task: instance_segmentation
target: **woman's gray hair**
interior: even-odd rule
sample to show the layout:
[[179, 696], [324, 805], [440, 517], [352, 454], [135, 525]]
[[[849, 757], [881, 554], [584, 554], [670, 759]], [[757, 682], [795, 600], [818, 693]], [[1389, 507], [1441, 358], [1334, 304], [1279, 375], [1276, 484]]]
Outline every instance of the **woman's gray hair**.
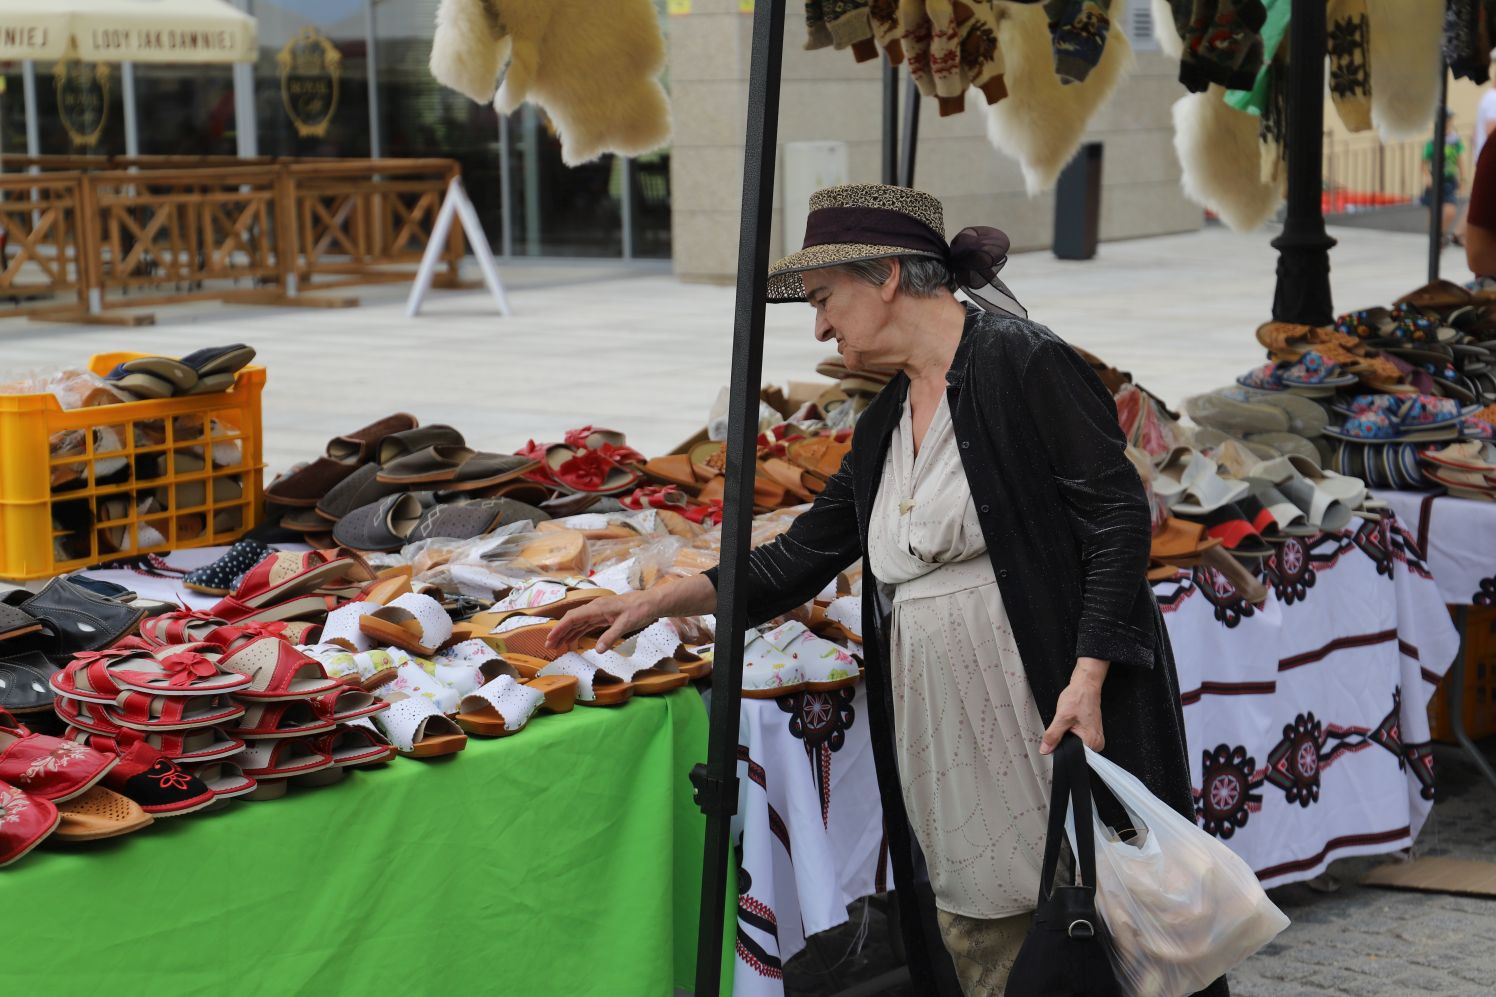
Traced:
[[853, 261], [828, 268], [840, 271], [864, 283], [880, 287], [893, 271], [889, 260], [897, 258], [900, 263], [899, 291], [912, 297], [927, 298], [936, 296], [943, 290], [953, 292], [957, 286], [954, 277], [943, 261], [928, 256], [914, 255], [890, 257]]

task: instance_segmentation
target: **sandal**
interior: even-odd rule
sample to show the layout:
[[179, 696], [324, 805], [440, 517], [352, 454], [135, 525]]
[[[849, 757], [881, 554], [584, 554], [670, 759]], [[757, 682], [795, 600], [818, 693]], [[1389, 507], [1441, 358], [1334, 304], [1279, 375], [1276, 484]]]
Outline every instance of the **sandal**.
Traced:
[[400, 648], [414, 654], [429, 658], [453, 636], [453, 623], [441, 604], [431, 597], [409, 592], [395, 599], [390, 603], [360, 617], [358, 623], [361, 634], [382, 644]]
[[634, 684], [574, 652], [570, 652], [552, 661], [547, 662], [533, 674], [535, 680], [555, 676], [571, 676], [577, 681], [576, 703], [588, 706], [618, 706], [627, 703], [635, 691]]
[[439, 681], [425, 667], [430, 662], [408, 656], [397, 648], [391, 652], [400, 663], [395, 678], [374, 690], [375, 694], [389, 700], [392, 694], [403, 694], [427, 700], [444, 715], [456, 713], [461, 693]]
[[57, 807], [50, 801], [31, 795], [8, 783], [0, 781], [0, 869], [19, 860], [54, 833], [61, 820]]
[[359, 718], [367, 717], [386, 709], [388, 704], [365, 690], [345, 687], [339, 690], [326, 694], [310, 702], [312, 706], [319, 716], [330, 723], [343, 724]]
[[297, 650], [319, 661], [328, 675], [344, 685], [370, 691], [392, 680], [397, 672], [397, 668], [387, 651], [376, 649], [356, 653], [339, 644], [321, 643], [322, 644], [297, 646]]
[[53, 688], [62, 695], [101, 703], [112, 693], [114, 699], [129, 691], [172, 696], [207, 696], [240, 692], [250, 684], [246, 676], [219, 667], [218, 656], [223, 649], [215, 645], [200, 642], [159, 647], [152, 651], [130, 650], [82, 653], [74, 656], [71, 663], [53, 680]]
[[308, 738], [286, 738], [271, 740], [262, 740], [251, 743], [234, 760], [245, 775], [258, 781], [286, 779], [293, 776], [310, 774], [328, 768], [332, 763], [331, 757], [317, 747], [316, 743]]
[[537, 461], [515, 455], [480, 453], [465, 446], [436, 444], [384, 463], [376, 476], [377, 481], [387, 484], [412, 485], [440, 485], [443, 491], [463, 491], [490, 486], [516, 478], [537, 466]]
[[[240, 718], [245, 715], [245, 707], [225, 697], [204, 697], [156, 696], [142, 692], [131, 692], [121, 695], [117, 704], [103, 710], [108, 721], [116, 726], [139, 731], [169, 731], [190, 730], [210, 727]], [[66, 718], [76, 726], [84, 726], [80, 718]]]
[[375, 458], [380, 466], [384, 466], [413, 453], [436, 445], [459, 447], [465, 446], [465, 439], [458, 430], [446, 424], [433, 424], [425, 426], [415, 427], [388, 435], [380, 443], [375, 452]]
[[800, 691], [805, 687], [806, 677], [803, 667], [788, 654], [772, 644], [757, 629], [746, 633], [743, 655], [742, 694], [743, 698], [760, 699], [774, 698]]
[[346, 463], [363, 464], [375, 458], [385, 438], [417, 428], [417, 419], [411, 414], [400, 412], [387, 416], [352, 433], [335, 437], [328, 442], [325, 453], [331, 459]]
[[372, 766], [388, 762], [396, 756], [396, 748], [371, 725], [367, 727], [350, 724], [340, 724], [336, 730], [321, 737], [316, 741], [318, 749], [331, 757], [333, 767], [340, 769]]
[[45, 712], [53, 707], [54, 698], [49, 679], [61, 670], [39, 652], [28, 651], [0, 661], [0, 709], [16, 715], [26, 715]]
[[250, 703], [238, 725], [227, 729], [232, 735], [248, 741], [323, 734], [332, 730], [335, 724], [310, 700], [282, 700], [284, 701]]
[[216, 802], [226, 801], [253, 792], [257, 787], [257, 782], [245, 774], [238, 764], [225, 761], [216, 761], [183, 766], [187, 771], [206, 785], [213, 792]]
[[272, 622], [318, 612], [319, 606], [326, 610], [336, 608], [335, 593], [351, 584], [361, 585], [373, 580], [373, 571], [360, 560], [312, 551], [301, 553], [279, 552], [261, 561], [247, 573], [235, 592], [212, 607], [212, 614], [230, 623], [255, 621]]
[[59, 803], [81, 796], [102, 781], [116, 764], [117, 759], [72, 741], [35, 733], [0, 710], [0, 780], [32, 796]]
[[813, 605], [810, 624], [812, 630], [821, 636], [846, 640], [860, 645], [862, 641], [862, 601], [860, 596], [845, 595], [837, 598], [824, 607]]
[[440, 712], [433, 703], [421, 696], [409, 696], [402, 692], [394, 692], [387, 696], [391, 708], [374, 716], [374, 724], [386, 737], [401, 756], [415, 758], [429, 758], [453, 754], [466, 749], [467, 737], [456, 723]]
[[199, 593], [217, 596], [226, 596], [238, 585], [243, 576], [265, 558], [275, 553], [274, 549], [254, 539], [244, 538], [232, 544], [224, 554], [210, 564], [188, 571], [183, 580], [184, 587]]
[[155, 819], [132, 800], [102, 785], [96, 785], [85, 794], [57, 805], [57, 810], [61, 818], [54, 835], [57, 842], [88, 842], [113, 838], [137, 832], [153, 824]]
[[633, 490], [642, 478], [640, 472], [622, 464], [598, 450], [576, 449], [562, 445], [553, 445], [546, 449], [545, 460], [552, 479], [566, 491], [591, 495], [613, 495]]
[[462, 699], [456, 721], [467, 733], [495, 737], [509, 736], [524, 728], [532, 717], [543, 707], [554, 713], [565, 713], [572, 709], [578, 697], [579, 681], [569, 676], [552, 675], [522, 682], [507, 674], [501, 674]]
[[765, 641], [790, 657], [791, 662], [799, 665], [804, 677], [805, 688], [811, 691], [830, 691], [855, 684], [861, 677], [860, 665], [852, 655], [836, 644], [818, 637], [802, 624], [795, 621], [788, 621], [763, 635]]
[[179, 816], [198, 811], [212, 804], [215, 798], [211, 789], [157, 750], [141, 741], [117, 743], [114, 754], [118, 761], [103, 781], [108, 788], [135, 802], [143, 812], [157, 818]]
[[224, 654], [221, 663], [223, 667], [240, 673], [250, 679], [249, 684], [235, 692], [243, 699], [273, 701], [312, 698], [336, 691], [341, 683], [328, 677], [317, 660], [298, 651], [291, 644], [274, 637], [253, 637], [235, 649]]
[[333, 536], [338, 544], [355, 550], [377, 552], [389, 552], [398, 550], [406, 544], [423, 515], [422, 503], [413, 494], [402, 492], [389, 495], [372, 503], [353, 510], [339, 520], [333, 528]]

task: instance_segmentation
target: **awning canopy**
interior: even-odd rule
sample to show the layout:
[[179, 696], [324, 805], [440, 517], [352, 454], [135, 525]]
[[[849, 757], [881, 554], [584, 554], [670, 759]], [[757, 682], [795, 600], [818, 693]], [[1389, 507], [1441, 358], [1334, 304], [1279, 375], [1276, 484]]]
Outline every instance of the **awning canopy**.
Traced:
[[257, 58], [256, 20], [223, 0], [0, 0], [0, 60], [58, 60], [71, 53], [88, 62], [192, 63], [252, 62]]

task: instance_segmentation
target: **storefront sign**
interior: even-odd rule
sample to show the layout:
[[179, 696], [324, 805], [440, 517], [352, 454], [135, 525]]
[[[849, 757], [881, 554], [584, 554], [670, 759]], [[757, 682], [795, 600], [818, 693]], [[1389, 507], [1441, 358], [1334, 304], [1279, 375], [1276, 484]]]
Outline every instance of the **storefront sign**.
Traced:
[[49, 49], [52, 41], [49, 31], [45, 26], [6, 24], [0, 21], [0, 47], [9, 52], [14, 52], [22, 56], [32, 54], [44, 56]]
[[74, 59], [65, 59], [54, 64], [55, 89], [59, 116], [75, 147], [94, 147], [101, 137], [107, 120], [110, 103], [111, 80], [110, 67], [105, 63], [87, 63]]
[[156, 29], [117, 27], [101, 27], [88, 30], [88, 37], [79, 39], [92, 53], [113, 54], [122, 61], [159, 54], [176, 54], [186, 59], [204, 55], [234, 55], [242, 46], [242, 37], [236, 32], [228, 30]]
[[325, 137], [338, 103], [341, 73], [341, 54], [331, 40], [313, 27], [305, 27], [282, 48], [277, 57], [283, 104], [300, 137]]

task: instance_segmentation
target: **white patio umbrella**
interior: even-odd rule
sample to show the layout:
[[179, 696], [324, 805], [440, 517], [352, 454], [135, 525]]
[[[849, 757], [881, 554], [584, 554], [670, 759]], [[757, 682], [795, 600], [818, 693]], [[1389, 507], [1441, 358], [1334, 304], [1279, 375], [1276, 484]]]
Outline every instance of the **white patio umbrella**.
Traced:
[[256, 20], [223, 0], [0, 0], [0, 60], [59, 60], [74, 50], [78, 58], [88, 62], [182, 63], [252, 62], [257, 58]]

